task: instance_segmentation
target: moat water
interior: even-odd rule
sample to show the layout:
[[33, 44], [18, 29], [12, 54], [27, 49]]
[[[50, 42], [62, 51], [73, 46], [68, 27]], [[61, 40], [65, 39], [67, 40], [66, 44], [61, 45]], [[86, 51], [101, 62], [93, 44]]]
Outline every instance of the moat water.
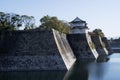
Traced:
[[79, 62], [75, 63], [73, 67], [68, 71], [35, 71], [19, 72], [21, 71], [17, 72], [0, 72], [0, 80], [120, 80], [120, 53], [115, 53], [113, 54], [109, 56], [108, 55], [108, 59], [106, 59], [103, 61], [97, 62], [99, 61], [89, 62]]

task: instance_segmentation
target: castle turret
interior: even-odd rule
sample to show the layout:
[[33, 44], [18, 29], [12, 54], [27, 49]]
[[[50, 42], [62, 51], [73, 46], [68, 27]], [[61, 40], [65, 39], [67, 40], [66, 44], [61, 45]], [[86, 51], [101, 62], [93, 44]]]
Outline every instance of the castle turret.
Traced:
[[77, 17], [72, 21], [70, 23], [72, 27], [72, 34], [87, 33], [86, 32], [88, 29], [86, 21], [81, 20], [81, 19]]
[[73, 51], [75, 56], [78, 61], [81, 60], [79, 61], [86, 59], [97, 59], [99, 55], [98, 54], [93, 43], [89, 34], [88, 33], [88, 29], [86, 21], [84, 21], [80, 19], [77, 17], [71, 22], [70, 23], [71, 27], [72, 25], [72, 29], [71, 34], [69, 34], [67, 35], [67, 39]]

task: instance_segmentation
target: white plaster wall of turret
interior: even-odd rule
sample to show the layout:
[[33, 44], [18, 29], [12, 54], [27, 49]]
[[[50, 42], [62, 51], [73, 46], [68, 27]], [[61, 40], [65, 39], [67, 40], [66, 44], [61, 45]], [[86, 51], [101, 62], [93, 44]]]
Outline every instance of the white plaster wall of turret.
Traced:
[[85, 23], [78, 23], [74, 24], [72, 24], [70, 25], [74, 27], [79, 26], [84, 27], [85, 25]]
[[85, 29], [80, 29], [77, 28], [73, 29], [71, 34], [77, 34], [86, 33], [87, 30]]

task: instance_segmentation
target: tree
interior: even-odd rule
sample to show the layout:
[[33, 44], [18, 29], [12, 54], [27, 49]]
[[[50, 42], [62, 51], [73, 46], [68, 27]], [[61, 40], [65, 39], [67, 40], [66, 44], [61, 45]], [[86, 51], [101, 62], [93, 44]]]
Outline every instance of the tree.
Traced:
[[21, 19], [20, 15], [11, 13], [8, 13], [0, 12], [0, 29], [3, 29], [1, 30], [6, 29], [4, 30], [8, 29], [11, 30], [15, 30], [22, 25], [21, 20]]
[[19, 30], [19, 27], [22, 27], [22, 20], [20, 15], [16, 14], [11, 14], [11, 19], [10, 20], [11, 26], [12, 26], [17, 30]]
[[0, 12], [0, 30], [8, 29], [12, 28], [10, 26], [9, 18], [10, 18], [9, 14], [3, 13], [5, 12]]
[[35, 20], [33, 16], [22, 15], [22, 17], [21, 15], [22, 21], [24, 25], [25, 29], [33, 29], [35, 26]]
[[70, 30], [71, 27], [66, 23], [60, 20], [56, 17], [51, 17], [47, 15], [48, 16], [45, 16], [42, 18], [40, 20], [41, 23], [40, 28], [45, 28], [52, 29], [50, 28], [60, 31], [58, 32], [66, 33], [70, 33], [71, 28]]
[[31, 29], [35, 28], [35, 20], [33, 16], [21, 15], [12, 13], [8, 13], [0, 12], [0, 30], [19, 30], [20, 27], [25, 27], [25, 29]]
[[45, 16], [42, 18], [40, 20], [41, 23], [44, 24], [50, 20], [51, 18], [51, 17], [47, 15], [48, 16]]
[[97, 29], [93, 30], [93, 34], [94, 33], [97, 35], [102, 36], [100, 37], [105, 37], [104, 34], [101, 29]]

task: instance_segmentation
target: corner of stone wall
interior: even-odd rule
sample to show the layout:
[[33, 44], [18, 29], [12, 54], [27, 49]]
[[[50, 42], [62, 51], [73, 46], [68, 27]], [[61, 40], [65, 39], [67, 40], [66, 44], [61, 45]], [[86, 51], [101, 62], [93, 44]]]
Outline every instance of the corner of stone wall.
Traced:
[[89, 46], [95, 58], [97, 59], [99, 55], [97, 51], [96, 50], [95, 45], [91, 39], [90, 35], [87, 33], [86, 34], [86, 38]]
[[74, 63], [75, 63], [76, 59], [76, 57], [75, 57], [71, 48], [66, 38], [66, 34], [61, 33], [53, 29], [53, 33], [54, 37], [56, 43], [60, 54], [68, 70], [69, 70]]
[[78, 61], [85, 60], [93, 60], [97, 59], [98, 55], [95, 49], [92, 49], [90, 45], [91, 40], [89, 36], [86, 34], [68, 34], [67, 37], [67, 39], [74, 53], [74, 54], [76, 57]]

